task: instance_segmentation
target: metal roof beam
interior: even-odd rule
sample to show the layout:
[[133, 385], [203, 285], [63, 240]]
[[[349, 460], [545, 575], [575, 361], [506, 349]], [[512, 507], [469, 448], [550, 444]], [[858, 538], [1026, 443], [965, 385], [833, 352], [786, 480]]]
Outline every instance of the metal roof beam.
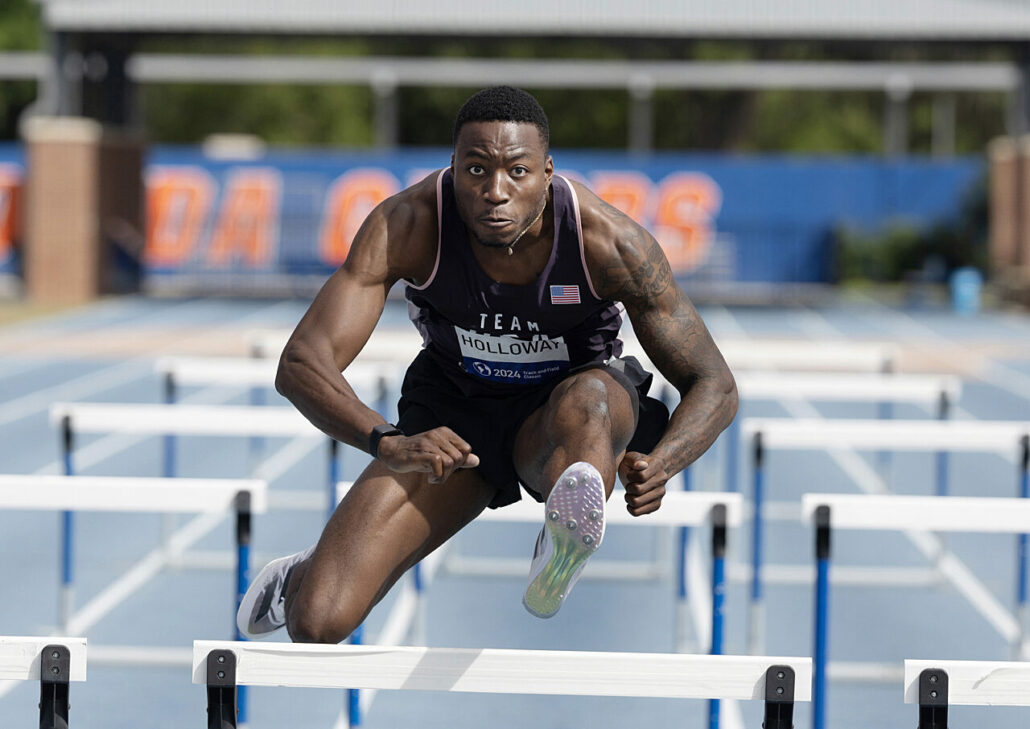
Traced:
[[[911, 91], [1008, 92], [1019, 86], [1018, 66], [1006, 63], [766, 62], [668, 62], [542, 59], [521, 60], [377, 57], [341, 58], [290, 56], [171, 54], [134, 54], [128, 62], [128, 74], [136, 81], [146, 83], [279, 83], [379, 85], [384, 77], [401, 86], [477, 86], [506, 83], [538, 88], [627, 88], [741, 90], [774, 89], [878, 91], [901, 88]], [[49, 59], [44, 53], [0, 53], [0, 79], [41, 79], [47, 72]]]

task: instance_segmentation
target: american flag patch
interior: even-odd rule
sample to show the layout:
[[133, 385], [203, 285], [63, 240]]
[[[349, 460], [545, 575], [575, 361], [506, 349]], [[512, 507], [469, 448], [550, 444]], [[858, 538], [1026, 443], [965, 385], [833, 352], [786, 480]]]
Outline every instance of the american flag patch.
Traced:
[[578, 285], [550, 285], [550, 299], [552, 304], [579, 304], [581, 303]]

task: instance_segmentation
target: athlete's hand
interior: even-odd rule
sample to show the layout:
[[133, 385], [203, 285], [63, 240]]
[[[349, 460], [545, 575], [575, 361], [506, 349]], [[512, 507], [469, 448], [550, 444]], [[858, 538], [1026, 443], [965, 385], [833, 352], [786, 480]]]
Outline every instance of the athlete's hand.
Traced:
[[378, 448], [378, 459], [395, 472], [425, 472], [430, 474], [429, 483], [443, 483], [457, 468], [473, 468], [479, 465], [479, 458], [471, 452], [471, 446], [450, 429], [442, 426], [413, 436], [388, 436], [381, 439]]
[[665, 485], [669, 477], [665, 469], [665, 465], [661, 458], [636, 452], [627, 452], [619, 464], [618, 471], [619, 476], [626, 489], [625, 497], [629, 513], [635, 517], [654, 512], [660, 507], [662, 499], [666, 493]]

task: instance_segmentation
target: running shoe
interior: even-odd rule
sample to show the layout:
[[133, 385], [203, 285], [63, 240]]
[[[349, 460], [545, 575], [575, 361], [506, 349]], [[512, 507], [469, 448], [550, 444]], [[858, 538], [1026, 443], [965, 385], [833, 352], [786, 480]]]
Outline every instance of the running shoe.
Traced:
[[558, 479], [546, 502], [545, 523], [538, 537], [530, 569], [529, 582], [523, 598], [524, 607], [536, 617], [549, 618], [556, 614], [579, 577], [588, 559], [601, 544], [605, 527], [605, 491], [602, 477], [595, 467], [585, 462], [577, 462], [568, 467]]
[[311, 556], [314, 550], [314, 545], [306, 550], [269, 562], [259, 573], [253, 581], [244, 595], [237, 613], [237, 626], [241, 634], [251, 640], [262, 638], [284, 626], [286, 621], [285, 610], [285, 594], [293, 569], [301, 562]]

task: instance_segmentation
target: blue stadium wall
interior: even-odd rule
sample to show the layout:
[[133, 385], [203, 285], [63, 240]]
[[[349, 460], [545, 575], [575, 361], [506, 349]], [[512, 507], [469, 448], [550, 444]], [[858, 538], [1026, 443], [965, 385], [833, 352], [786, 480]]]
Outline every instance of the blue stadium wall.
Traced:
[[[736, 283], [804, 284], [833, 282], [835, 274], [834, 229], [843, 225], [872, 230], [897, 220], [919, 226], [948, 222], [958, 215], [963, 203], [986, 171], [982, 157], [939, 161], [915, 158], [893, 161], [870, 158], [664, 154], [643, 156], [615, 153], [554, 150], [556, 172], [583, 181], [654, 232], [681, 280], [729, 285]], [[148, 288], [205, 290], [216, 293], [237, 289], [312, 288], [338, 267], [361, 220], [377, 201], [449, 163], [448, 149], [416, 149], [385, 153], [354, 153], [325, 150], [277, 151], [248, 162], [210, 160], [196, 148], [153, 148], [147, 166], [148, 220], [143, 268]], [[20, 229], [14, 209], [19, 176], [24, 177], [23, 154], [17, 145], [0, 146], [0, 272], [17, 273]]]

